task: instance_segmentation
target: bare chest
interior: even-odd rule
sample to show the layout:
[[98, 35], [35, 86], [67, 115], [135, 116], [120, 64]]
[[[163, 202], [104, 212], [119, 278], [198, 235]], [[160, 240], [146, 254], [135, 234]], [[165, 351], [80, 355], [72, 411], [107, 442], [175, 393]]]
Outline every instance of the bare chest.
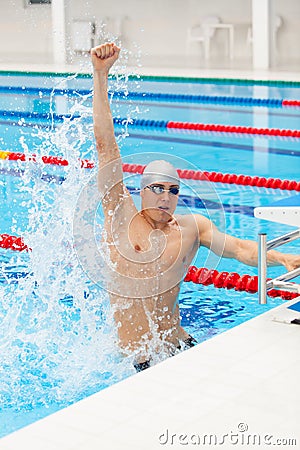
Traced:
[[132, 273], [141, 272], [147, 275], [157, 273], [163, 273], [177, 271], [189, 264], [190, 260], [194, 257], [196, 249], [195, 244], [195, 236], [191, 233], [187, 233], [185, 228], [176, 223], [170, 225], [165, 232], [158, 229], [153, 230], [148, 224], [141, 220], [131, 224], [127, 229], [120, 229], [113, 239], [113, 244], [111, 247], [111, 259], [126, 271]]

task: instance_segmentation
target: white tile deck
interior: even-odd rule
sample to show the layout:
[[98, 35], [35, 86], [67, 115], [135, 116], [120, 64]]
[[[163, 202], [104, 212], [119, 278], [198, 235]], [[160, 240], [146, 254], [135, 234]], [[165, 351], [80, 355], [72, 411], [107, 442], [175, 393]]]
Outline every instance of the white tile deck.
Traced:
[[[300, 411], [299, 395], [300, 391], [300, 326], [284, 323], [296, 317], [300, 317], [300, 313], [287, 308], [298, 298], [249, 321], [153, 367], [33, 424], [0, 440], [0, 450], [97, 450], [101, 449], [110, 450], [154, 450], [164, 448], [194, 448], [195, 433], [203, 441], [205, 434], [214, 434], [220, 448], [242, 448], [242, 439], [260, 439], [260, 445], [249, 447], [263, 449], [274, 448], [275, 439], [297, 439], [297, 445], [285, 445], [284, 448], [300, 448], [300, 431], [299, 427]], [[227, 433], [226, 444], [221, 445], [222, 436]], [[233, 442], [240, 442], [240, 446], [229, 442], [230, 435]], [[247, 431], [238, 430], [248, 426]]]
[[[142, 75], [172, 76], [187, 77], [239, 78], [243, 79], [276, 80], [300, 81], [300, 69], [295, 71], [289, 70], [275, 70], [277, 69], [256, 71], [247, 69], [240, 70], [237, 67], [225, 69], [207, 68], [203, 67], [193, 68], [155, 67], [152, 67], [127, 67], [126, 69], [128, 73], [138, 73]], [[2, 62], [0, 58], [0, 70], [18, 70], [32, 72], [37, 71], [54, 72], [91, 73], [91, 65], [88, 59], [85, 59], [81, 64], [75, 65], [59, 65], [40, 63], [25, 63]]]

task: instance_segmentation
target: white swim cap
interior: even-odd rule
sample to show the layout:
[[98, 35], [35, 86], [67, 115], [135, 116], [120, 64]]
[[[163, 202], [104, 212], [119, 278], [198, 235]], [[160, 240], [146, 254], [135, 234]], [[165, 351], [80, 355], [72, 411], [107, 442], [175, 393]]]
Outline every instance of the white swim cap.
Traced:
[[156, 160], [149, 163], [145, 168], [143, 173], [141, 177], [141, 190], [145, 188], [145, 187], [154, 183], [163, 182], [168, 182], [180, 185], [180, 179], [176, 169], [172, 164], [164, 160]]

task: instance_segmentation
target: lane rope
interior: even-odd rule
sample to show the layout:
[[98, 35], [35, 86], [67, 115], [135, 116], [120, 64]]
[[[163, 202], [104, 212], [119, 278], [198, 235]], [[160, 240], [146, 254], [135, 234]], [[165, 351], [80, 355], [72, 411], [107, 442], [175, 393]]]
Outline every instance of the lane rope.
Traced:
[[[290, 180], [284, 180], [277, 178], [269, 178], [239, 174], [233, 174], [217, 172], [201, 171], [197, 171], [185, 169], [177, 169], [180, 178], [185, 179], [189, 179], [201, 181], [206, 181], [231, 184], [247, 186], [260, 187], [293, 191], [291, 190], [300, 191], [300, 181]], [[23, 153], [19, 152], [0, 151], [0, 160], [21, 161], [28, 161], [37, 162], [37, 155], [33, 154], [28, 156]], [[41, 156], [42, 163], [63, 166], [68, 166], [68, 161], [62, 157], [56, 156]], [[123, 172], [142, 174], [145, 167], [145, 165], [130, 164], [124, 163], [123, 165]], [[79, 160], [81, 168], [86, 168], [91, 169], [95, 167], [95, 163], [87, 159]]]
[[[294, 180], [286, 180], [245, 175], [230, 174], [226, 173], [202, 171], [197, 171], [185, 169], [177, 169], [180, 178], [187, 179], [207, 181], [250, 186], [262, 187], [275, 189], [300, 191], [300, 181], [298, 182]], [[125, 172], [142, 174], [145, 166], [143, 165], [127, 164], [123, 164], [123, 171]]]
[[[124, 91], [113, 91], [109, 90], [107, 94], [111, 97], [117, 97], [125, 100], [129, 99], [153, 101], [182, 102], [191, 103], [237, 105], [246, 106], [269, 107], [275, 107], [279, 108], [290, 107], [300, 108], [300, 100], [267, 98], [242, 97], [236, 96], [231, 96], [183, 94], [148, 92]], [[0, 93], [34, 95], [40, 98], [44, 95], [69, 96], [87, 96], [92, 94], [91, 89], [69, 89], [28, 87], [8, 86], [0, 86]]]
[[23, 238], [21, 237], [5, 234], [0, 234], [0, 247], [6, 249], [8, 249], [16, 251], [30, 251], [29, 247], [25, 244]]
[[[115, 117], [113, 120], [114, 124], [124, 126], [133, 127], [179, 129], [198, 131], [221, 133], [227, 133], [271, 136], [295, 138], [300, 138], [300, 130], [293, 129], [261, 128], [245, 126], [238, 126], [215, 124], [210, 124], [186, 122], [179, 122], [159, 120], [143, 119], [132, 119]], [[14, 118], [18, 118], [40, 120], [54, 120], [61, 124], [65, 119], [74, 120], [78, 119], [82, 116], [67, 114], [45, 113], [32, 112], [0, 110], [0, 117], [9, 119]]]
[[[254, 294], [258, 292], [258, 276], [252, 276], [247, 274], [241, 275], [235, 272], [225, 272], [227, 271], [218, 272], [217, 270], [204, 268], [198, 268], [195, 266], [190, 266], [184, 280], [186, 282], [191, 282], [207, 286], [212, 284], [217, 288], [235, 289], [237, 291], [243, 291]], [[292, 292], [274, 289], [272, 289], [267, 291], [267, 295], [271, 297], [280, 297], [285, 300], [290, 300], [299, 296], [299, 294]]]
[[[24, 162], [26, 161], [37, 162], [37, 155], [35, 154], [28, 155], [28, 156], [21, 152], [0, 151], [0, 159], [4, 160], [15, 161], [20, 161]], [[69, 162], [65, 159], [59, 156], [54, 156], [48, 155], [50, 156], [42, 156], [40, 157], [43, 163], [46, 164], [62, 166], [68, 166]], [[90, 168], [90, 169], [95, 167], [95, 163], [86, 159], [80, 159], [79, 161], [81, 168]]]
[[234, 126], [230, 125], [210, 124], [196, 123], [184, 122], [180, 122], [168, 121], [167, 128], [172, 129], [182, 129], [200, 131], [205, 131], [221, 133], [227, 133], [248, 134], [253, 135], [274, 136], [289, 137], [296, 138], [300, 138], [300, 130], [287, 129], [269, 128], [261, 128], [245, 126]]
[[[212, 284], [217, 288], [235, 289], [237, 291], [243, 291], [254, 294], [258, 292], [258, 277], [245, 274], [246, 275], [240, 275], [235, 272], [219, 272], [216, 270], [204, 268], [198, 268], [195, 266], [190, 266], [184, 279], [185, 282], [192, 282], [196, 284], [201, 284], [207, 286]], [[25, 243], [22, 237], [5, 234], [0, 234], [0, 248], [22, 252], [31, 250]], [[271, 297], [280, 297], [285, 300], [289, 300], [297, 297], [300, 294], [273, 289], [266, 292]]]
[[[238, 126], [215, 124], [210, 124], [186, 122], [179, 122], [159, 120], [143, 119], [132, 119], [115, 117], [113, 120], [114, 124], [123, 126], [134, 127], [143, 127], [175, 129], [221, 133], [227, 133], [242, 134], [270, 136], [296, 138], [300, 138], [300, 130], [293, 129], [261, 128], [245, 126]], [[40, 120], [51, 120], [60, 123], [67, 119], [72, 121], [80, 118], [82, 116], [67, 114], [45, 113], [34, 112], [12, 111], [0, 110], [0, 116], [7, 119], [16, 118]]]
[[[121, 77], [128, 79], [130, 81], [151, 81], [158, 82], [158, 81], [170, 83], [170, 82], [187, 83], [227, 85], [239, 85], [252, 86], [256, 85], [261, 86], [288, 87], [300, 87], [300, 81], [284, 80], [249, 79], [243, 78], [227, 78], [205, 77], [194, 77], [151, 75], [117, 74], [119, 75], [110, 74], [109, 79], [118, 79]], [[92, 79], [92, 74], [90, 73], [41, 71], [4, 70], [0, 70], [0, 75], [5, 75], [16, 76], [25, 75], [32, 78], [37, 77], [44, 76], [64, 78], [67, 77], [75, 77], [78, 79]]]

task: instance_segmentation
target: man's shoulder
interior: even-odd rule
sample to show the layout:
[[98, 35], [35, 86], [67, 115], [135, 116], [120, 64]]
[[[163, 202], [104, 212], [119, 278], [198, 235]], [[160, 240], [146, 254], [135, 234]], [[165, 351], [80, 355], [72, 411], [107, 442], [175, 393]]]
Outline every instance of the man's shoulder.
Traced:
[[200, 214], [196, 214], [190, 213], [192, 214], [185, 214], [179, 215], [181, 214], [175, 214], [174, 218], [175, 217], [177, 221], [192, 221], [199, 220], [204, 219], [202, 220], [207, 220], [206, 217]]
[[206, 223], [208, 219], [206, 217], [199, 214], [186, 214], [184, 215], [175, 215], [175, 218], [179, 225], [186, 226], [191, 226], [196, 224], [198, 226], [202, 223]]
[[208, 218], [202, 215], [198, 214], [188, 214], [186, 215], [176, 216], [177, 221], [181, 228], [185, 230], [186, 232], [191, 233], [196, 232], [197, 235], [203, 237], [206, 233], [211, 231], [213, 224]]

